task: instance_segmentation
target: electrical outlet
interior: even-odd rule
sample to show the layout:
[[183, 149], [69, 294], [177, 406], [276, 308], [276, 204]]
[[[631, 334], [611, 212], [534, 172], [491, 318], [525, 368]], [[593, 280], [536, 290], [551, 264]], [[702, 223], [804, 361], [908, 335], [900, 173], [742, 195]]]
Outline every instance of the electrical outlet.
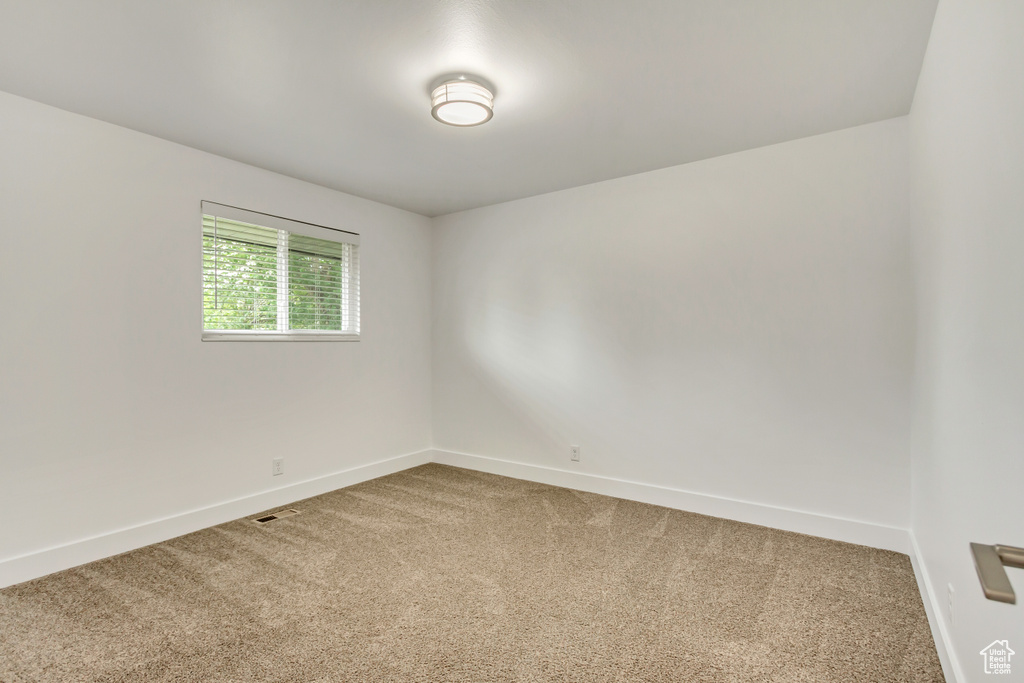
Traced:
[[275, 476], [283, 475], [283, 458], [274, 458], [272, 461], [272, 475]]
[[580, 448], [577, 444], [572, 446], [570, 446], [571, 450], [571, 461], [576, 462], [580, 462]]
[[954, 626], [956, 622], [955, 615], [956, 615], [955, 608], [955, 591], [953, 586], [951, 583], [947, 585], [947, 596], [948, 610], [950, 626]]

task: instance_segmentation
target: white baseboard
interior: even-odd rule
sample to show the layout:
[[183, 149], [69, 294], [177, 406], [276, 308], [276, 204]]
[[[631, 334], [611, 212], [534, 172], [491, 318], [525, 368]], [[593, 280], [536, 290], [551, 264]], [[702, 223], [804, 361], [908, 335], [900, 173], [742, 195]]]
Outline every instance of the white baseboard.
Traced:
[[728, 519], [911, 554], [913, 550], [908, 530], [725, 498], [677, 489], [449, 451], [434, 449], [404, 455], [232, 500], [0, 561], [0, 587], [11, 585], [158, 542], [296, 501], [430, 462], [434, 462], [664, 506]]
[[938, 597], [921, 554], [915, 535], [910, 531], [911, 552], [909, 553], [936, 648], [947, 683], [959, 683], [967, 680], [963, 673], [953, 647], [946, 621], [943, 617]]
[[728, 519], [909, 554], [911, 550], [909, 532], [905, 529], [731, 499], [660, 486], [456, 452], [434, 449], [432, 458], [433, 462], [637, 501]]
[[433, 462], [558, 486], [607, 495], [744, 522], [904, 553], [910, 557], [944, 675], [948, 683], [961, 683], [967, 680], [958, 662], [938, 600], [915, 538], [910, 530], [735, 500], [664, 487], [456, 452], [435, 449], [431, 458]]
[[376, 462], [202, 508], [0, 561], [0, 588], [169, 539], [256, 513], [430, 462], [433, 451], [426, 450]]
[[966, 680], [956, 658], [936, 594], [912, 532], [899, 528], [742, 501], [666, 487], [444, 450], [429, 449], [357, 467], [73, 542], [0, 561], [0, 588], [138, 548], [320, 494], [431, 462], [612, 496], [754, 524], [905, 553], [910, 556], [938, 653], [947, 682], [958, 683]]

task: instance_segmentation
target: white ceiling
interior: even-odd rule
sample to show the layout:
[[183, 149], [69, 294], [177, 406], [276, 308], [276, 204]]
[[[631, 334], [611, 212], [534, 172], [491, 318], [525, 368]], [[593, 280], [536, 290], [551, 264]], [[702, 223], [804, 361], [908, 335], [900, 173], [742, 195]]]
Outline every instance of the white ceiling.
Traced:
[[[906, 114], [911, 104], [937, 0], [160, 0], [0, 0], [0, 89], [9, 92], [336, 189], [432, 216], [725, 154]], [[487, 125], [463, 130], [440, 125], [430, 116], [428, 86], [438, 76], [460, 70], [481, 75], [496, 86], [495, 116]]]

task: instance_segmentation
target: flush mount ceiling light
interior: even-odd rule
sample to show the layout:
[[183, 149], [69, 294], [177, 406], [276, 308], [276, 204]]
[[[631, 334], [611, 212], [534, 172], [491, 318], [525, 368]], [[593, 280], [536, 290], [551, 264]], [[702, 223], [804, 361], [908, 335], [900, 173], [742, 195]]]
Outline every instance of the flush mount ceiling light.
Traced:
[[466, 127], [479, 125], [490, 120], [493, 114], [493, 94], [491, 89], [465, 76], [447, 78], [434, 88], [431, 96], [433, 117], [443, 123], [454, 126]]

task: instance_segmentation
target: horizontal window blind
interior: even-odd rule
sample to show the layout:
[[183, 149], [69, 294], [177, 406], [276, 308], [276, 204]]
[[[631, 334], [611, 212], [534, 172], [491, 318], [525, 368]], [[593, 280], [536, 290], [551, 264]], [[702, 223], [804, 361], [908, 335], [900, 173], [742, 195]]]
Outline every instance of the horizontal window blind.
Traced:
[[359, 333], [359, 270], [357, 234], [208, 202], [202, 202], [203, 263], [203, 338], [210, 340], [235, 339], [355, 339]]

